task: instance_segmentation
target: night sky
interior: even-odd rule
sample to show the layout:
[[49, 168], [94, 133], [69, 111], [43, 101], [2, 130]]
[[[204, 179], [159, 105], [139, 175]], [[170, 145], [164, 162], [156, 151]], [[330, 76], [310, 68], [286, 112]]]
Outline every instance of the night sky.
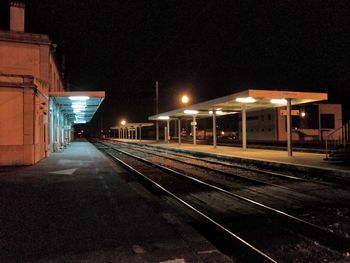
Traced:
[[[193, 103], [225, 95], [249, 88], [288, 89], [293, 90], [322, 91], [330, 92], [330, 102], [342, 102], [348, 109], [350, 78], [350, 64], [349, 10], [346, 0], [291, 1], [286, 0], [272, 1], [229, 0], [225, 1], [161, 1], [71, 0], [42, 0], [38, 1], [26, 1], [26, 32], [49, 34], [53, 42], [58, 45], [57, 56], [60, 62], [65, 55], [67, 81], [71, 90], [106, 90], [106, 100], [94, 120], [97, 124], [102, 115], [105, 128], [124, 117], [131, 121], [145, 121], [148, 116], [155, 113], [155, 81], [160, 80], [160, 111], [167, 111], [179, 106], [178, 97], [184, 92], [190, 93]], [[0, 29], [8, 29], [8, 1], [0, 0]]]

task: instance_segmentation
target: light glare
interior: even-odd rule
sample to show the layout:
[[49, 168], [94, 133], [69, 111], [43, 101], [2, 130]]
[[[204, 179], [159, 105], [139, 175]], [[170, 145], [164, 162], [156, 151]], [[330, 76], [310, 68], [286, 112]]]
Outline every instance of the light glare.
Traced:
[[183, 95], [181, 99], [182, 103], [187, 104], [189, 101], [189, 97], [185, 95], [184, 96]]
[[198, 114], [198, 111], [196, 110], [184, 110], [184, 113], [187, 114], [191, 115]]
[[69, 99], [73, 101], [82, 100], [80, 101], [85, 101], [91, 98], [88, 96], [70, 96]]
[[247, 97], [245, 98], [236, 98], [236, 102], [247, 103], [252, 103], [256, 102], [256, 99], [255, 99], [251, 97]]
[[271, 101], [270, 102], [274, 104], [278, 104], [285, 105], [287, 104], [287, 100], [283, 98], [284, 99], [271, 99]]

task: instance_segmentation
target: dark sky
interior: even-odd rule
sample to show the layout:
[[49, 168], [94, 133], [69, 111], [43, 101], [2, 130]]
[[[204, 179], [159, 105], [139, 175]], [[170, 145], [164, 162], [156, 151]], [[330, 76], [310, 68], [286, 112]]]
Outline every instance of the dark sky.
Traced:
[[[26, 31], [49, 34], [54, 43], [58, 44], [57, 55], [60, 60], [63, 53], [66, 58], [66, 77], [74, 90], [105, 90], [107, 97], [101, 110], [95, 117], [96, 121], [103, 115], [105, 127], [124, 117], [131, 121], [145, 121], [147, 116], [155, 113], [155, 80], [160, 80], [160, 111], [170, 110], [178, 106], [178, 97], [183, 92], [189, 92], [195, 103], [249, 88], [287, 89], [330, 92], [332, 102], [349, 103], [350, 68], [349, 63], [350, 54], [349, 19], [350, 12], [345, 0], [308, 0], [294, 1], [290, 0], [266, 1], [261, 0], [223, 1], [182, 1], [150, 0], [146, 1], [86, 0], [42, 0], [38, 1], [26, 1]], [[8, 28], [8, 1], [1, 0], [0, 17], [2, 30]]]

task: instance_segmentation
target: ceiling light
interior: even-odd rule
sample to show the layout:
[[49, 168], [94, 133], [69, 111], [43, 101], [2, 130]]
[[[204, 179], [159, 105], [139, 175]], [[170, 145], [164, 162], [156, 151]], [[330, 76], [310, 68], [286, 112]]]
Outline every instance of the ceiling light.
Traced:
[[278, 104], [285, 105], [287, 104], [287, 100], [285, 99], [271, 99], [270, 102], [274, 104]]
[[163, 120], [168, 120], [171, 118], [168, 116], [159, 116], [158, 119]]
[[256, 99], [255, 99], [251, 97], [247, 97], [245, 98], [236, 98], [236, 102], [247, 103], [252, 103], [256, 102]]
[[70, 96], [69, 99], [73, 101], [79, 101], [77, 100], [85, 101], [91, 98], [88, 96]]
[[198, 111], [196, 110], [184, 110], [185, 115], [186, 114], [193, 115], [198, 114]]

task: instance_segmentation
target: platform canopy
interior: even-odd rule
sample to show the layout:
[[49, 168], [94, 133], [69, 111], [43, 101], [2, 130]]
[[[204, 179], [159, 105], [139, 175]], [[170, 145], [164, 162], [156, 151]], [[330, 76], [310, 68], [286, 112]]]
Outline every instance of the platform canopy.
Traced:
[[101, 104], [105, 97], [105, 91], [68, 91], [66, 92], [50, 92], [50, 98], [54, 100], [58, 105], [69, 121], [73, 124], [79, 124], [86, 123], [90, 121]]
[[152, 123], [125, 123], [125, 125], [122, 125], [110, 127], [111, 130], [115, 130], [125, 128], [136, 128], [149, 127], [155, 125]]
[[246, 111], [254, 111], [271, 108], [284, 106], [287, 105], [287, 99], [291, 99], [291, 104], [296, 105], [318, 101], [327, 100], [328, 96], [327, 93], [304, 92], [269, 90], [259, 90], [249, 89], [241, 92], [195, 104], [155, 115], [149, 117], [149, 120], [161, 120], [181, 118], [191, 118], [194, 114], [198, 117], [209, 117], [215, 112], [217, 116], [222, 115], [233, 114], [241, 112], [242, 108], [242, 104], [246, 106]]
[[[169, 135], [169, 120], [178, 118], [179, 128], [181, 124], [181, 119], [192, 119], [191, 126], [192, 126], [193, 144], [196, 144], [196, 119], [203, 117], [212, 117], [213, 121], [213, 144], [216, 148], [216, 116], [230, 114], [241, 113], [242, 127], [241, 131], [242, 145], [243, 150], [246, 150], [247, 146], [247, 118], [246, 113], [249, 111], [255, 111], [279, 107], [286, 106], [287, 147], [289, 156], [292, 156], [292, 149], [291, 110], [293, 105], [297, 105], [307, 103], [320, 101], [328, 99], [328, 93], [304, 92], [269, 90], [260, 90], [248, 89], [248, 90], [226, 96], [195, 104], [174, 110], [154, 115], [149, 117], [149, 120], [167, 120], [167, 131]], [[158, 125], [157, 124], [156, 137], [156, 141], [159, 137]], [[179, 145], [181, 142], [181, 136], [179, 136]]]

